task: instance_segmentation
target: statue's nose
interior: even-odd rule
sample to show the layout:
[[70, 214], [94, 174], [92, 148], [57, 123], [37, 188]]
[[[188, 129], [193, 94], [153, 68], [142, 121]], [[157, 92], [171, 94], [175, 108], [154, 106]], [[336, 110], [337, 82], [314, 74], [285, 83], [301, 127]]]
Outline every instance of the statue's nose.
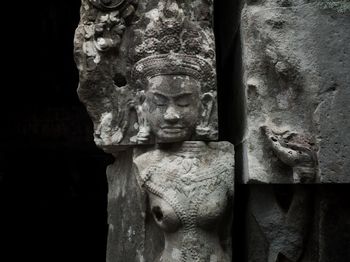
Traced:
[[164, 119], [167, 121], [171, 122], [175, 122], [179, 120], [180, 118], [180, 116], [176, 109], [172, 106], [169, 106], [166, 111], [164, 115]]

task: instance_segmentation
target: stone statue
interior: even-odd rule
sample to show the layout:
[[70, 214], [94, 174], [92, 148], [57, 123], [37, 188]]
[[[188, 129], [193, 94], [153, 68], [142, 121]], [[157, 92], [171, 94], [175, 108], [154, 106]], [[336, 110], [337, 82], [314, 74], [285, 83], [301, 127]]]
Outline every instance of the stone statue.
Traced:
[[213, 140], [217, 137], [216, 122], [216, 94], [215, 71], [211, 38], [200, 28], [186, 19], [182, 9], [174, 2], [167, 7], [160, 5], [156, 13], [153, 9], [150, 13], [155, 14], [149, 21], [147, 30], [134, 33], [137, 35], [134, 55], [137, 60], [131, 71], [131, 79], [137, 89], [139, 123], [142, 123], [137, 139], [139, 144], [154, 139], [157, 149], [152, 149], [134, 158], [137, 180], [147, 196], [149, 209], [155, 221], [164, 234], [164, 249], [155, 261], [231, 261], [230, 228], [232, 216], [232, 208], [234, 176], [234, 146], [227, 142], [219, 142], [187, 141], [191, 140]]

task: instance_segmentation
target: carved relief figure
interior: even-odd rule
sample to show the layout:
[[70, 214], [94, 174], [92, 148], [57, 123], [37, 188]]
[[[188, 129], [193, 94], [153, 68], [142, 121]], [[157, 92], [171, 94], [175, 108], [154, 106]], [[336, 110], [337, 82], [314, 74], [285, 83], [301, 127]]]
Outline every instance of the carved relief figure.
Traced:
[[155, 221], [163, 232], [165, 240], [164, 249], [156, 260], [164, 262], [215, 261], [226, 262], [231, 261], [230, 228], [232, 216], [234, 156], [233, 146], [229, 142], [207, 143], [200, 141], [185, 141], [189, 140], [209, 140], [216, 139], [217, 133], [215, 65], [214, 67], [213, 38], [207, 32], [186, 19], [182, 11], [175, 2], [169, 1], [167, 6], [160, 4], [158, 9], [145, 15], [149, 20], [146, 30], [136, 31], [136, 43], [133, 56], [136, 62], [132, 67], [130, 79], [137, 92], [137, 100], [135, 105], [140, 125], [136, 139], [138, 143], [149, 142], [153, 138], [158, 147], [136, 157], [134, 161], [137, 178], [141, 187], [148, 197], [148, 204]]
[[[180, 142], [189, 139], [196, 133], [204, 131], [199, 128], [208, 123], [213, 99], [211, 93], [205, 93], [201, 96], [201, 82], [192, 75], [183, 75], [181, 70], [188, 74], [186, 66], [179, 64], [177, 70], [168, 75], [166, 70], [161, 74], [148, 78], [148, 84], [144, 94], [142, 109], [143, 121], [149, 128], [150, 134], [154, 134], [157, 143], [172, 143], [160, 145], [158, 149], [141, 155], [134, 160], [137, 167], [140, 185], [147, 193], [149, 200], [149, 205], [155, 220], [165, 235], [165, 248], [158, 261], [230, 261], [229, 251], [230, 247], [229, 243], [230, 236], [224, 233], [229, 233], [233, 192], [233, 173], [234, 157], [233, 146], [227, 142], [211, 143], [207, 144], [203, 142]], [[153, 64], [150, 66], [169, 69], [172, 60], [168, 56], [161, 58], [162, 62]], [[189, 62], [195, 58], [187, 58]]]

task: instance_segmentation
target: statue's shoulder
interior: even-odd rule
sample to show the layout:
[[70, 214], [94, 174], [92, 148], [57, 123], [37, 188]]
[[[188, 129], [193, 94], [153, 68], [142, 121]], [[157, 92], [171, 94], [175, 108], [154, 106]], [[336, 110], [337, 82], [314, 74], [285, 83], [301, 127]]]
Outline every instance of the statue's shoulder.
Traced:
[[164, 153], [163, 155], [161, 151], [154, 149], [141, 154], [134, 158], [133, 163], [134, 161], [134, 165], [137, 170], [137, 174], [138, 178], [142, 183], [143, 184], [150, 179], [150, 176], [154, 174], [157, 168], [158, 169], [159, 169], [159, 165], [162, 161], [164, 157]]
[[224, 141], [220, 142], [212, 142], [208, 143], [208, 147], [214, 152], [211, 154], [216, 156], [212, 164], [215, 168], [220, 178], [226, 185], [229, 193], [233, 195], [234, 185], [235, 156], [234, 145], [229, 142]]
[[225, 154], [230, 154], [234, 155], [234, 145], [229, 142], [225, 141], [222, 141], [218, 142], [210, 142], [209, 141], [208, 146], [210, 149], [219, 151]]
[[211, 154], [215, 160], [214, 162], [221, 163], [225, 165], [229, 168], [234, 168], [235, 155], [234, 146], [234, 145], [229, 142], [223, 141], [219, 142], [210, 142], [208, 143], [208, 147], [211, 152]]
[[152, 150], [139, 154], [136, 156], [134, 156], [133, 161], [136, 165], [140, 167], [144, 167], [151, 164], [151, 163], [156, 162], [157, 162], [159, 157], [157, 157], [159, 154], [158, 150]]

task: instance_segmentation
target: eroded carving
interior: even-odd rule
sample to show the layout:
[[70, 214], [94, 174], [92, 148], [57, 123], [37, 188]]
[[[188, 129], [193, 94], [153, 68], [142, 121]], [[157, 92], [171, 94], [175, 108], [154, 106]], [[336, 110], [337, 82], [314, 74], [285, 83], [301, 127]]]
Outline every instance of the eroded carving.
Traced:
[[316, 167], [317, 165], [317, 160], [315, 143], [312, 142], [312, 138], [294, 132], [286, 131], [280, 132], [274, 131], [270, 128], [266, 126], [262, 126], [262, 130], [266, 137], [270, 147], [278, 158], [285, 164], [293, 169], [293, 179], [295, 183], [306, 183], [315, 182], [316, 175], [317, 171]]
[[[159, 1], [156, 7], [134, 17], [138, 6], [137, 1], [90, 1], [84, 0], [81, 21], [76, 33], [75, 48], [76, 61], [80, 72], [80, 85], [78, 91], [79, 97], [85, 104], [94, 123], [94, 135], [96, 144], [108, 151], [118, 150], [119, 145], [147, 144], [183, 141], [188, 140], [217, 140], [216, 76], [215, 71], [215, 48], [213, 31], [211, 21], [196, 21], [193, 15], [182, 9], [189, 4], [179, 4], [175, 1]], [[162, 94], [163, 103], [156, 103], [154, 94], [157, 85], [167, 85], [170, 92]], [[170, 116], [179, 120], [175, 125], [175, 119], [168, 120], [161, 136], [155, 130], [160, 121]], [[184, 101], [188, 99], [198, 101], [190, 104]]]
[[94, 138], [96, 144], [106, 150], [112, 146], [118, 144], [127, 144], [128, 138], [127, 134], [132, 128], [129, 123], [135, 118], [136, 113], [132, 112], [132, 99], [133, 95], [130, 91], [126, 79], [126, 68], [125, 57], [127, 57], [127, 51], [125, 46], [129, 45], [130, 39], [123, 37], [129, 33], [138, 1], [93, 1], [83, 0], [82, 3], [80, 23], [76, 31], [74, 43], [74, 50], [75, 58], [79, 71], [80, 85], [79, 83], [78, 94], [80, 99], [86, 106], [88, 112], [94, 124]]
[[148, 193], [150, 209], [156, 222], [164, 233], [165, 239], [165, 248], [157, 261], [217, 261], [226, 262], [231, 261], [230, 254], [231, 247], [230, 242], [231, 237], [230, 227], [232, 216], [234, 154], [232, 144], [225, 142], [212, 143], [196, 142], [185, 142], [178, 144], [174, 144], [145, 153], [137, 157], [134, 161], [138, 171], [137, 175], [140, 185]]
[[[280, 128], [287, 126], [301, 134], [311, 134], [317, 144], [318, 168], [317, 176], [314, 181], [318, 183], [340, 183], [349, 181], [349, 161], [344, 160], [349, 154], [349, 139], [344, 139], [343, 130], [348, 129], [348, 122], [343, 112], [349, 111], [349, 88], [349, 79], [347, 75], [350, 60], [345, 60], [344, 64], [335, 67], [336, 61], [343, 61], [343, 56], [350, 53], [348, 46], [350, 35], [347, 31], [350, 21], [347, 15], [337, 13], [349, 10], [348, 0], [338, 1], [315, 0], [315, 1], [266, 0], [262, 1], [246, 1], [242, 13], [242, 43], [244, 75], [244, 82], [247, 92], [247, 125], [249, 129], [247, 140], [247, 153], [249, 173], [246, 177], [246, 182], [277, 183], [294, 183], [301, 180], [289, 179], [290, 169], [277, 164], [271, 165], [273, 161], [266, 161], [266, 141], [260, 130], [261, 126], [266, 124]], [[331, 43], [317, 40], [328, 35]]]

